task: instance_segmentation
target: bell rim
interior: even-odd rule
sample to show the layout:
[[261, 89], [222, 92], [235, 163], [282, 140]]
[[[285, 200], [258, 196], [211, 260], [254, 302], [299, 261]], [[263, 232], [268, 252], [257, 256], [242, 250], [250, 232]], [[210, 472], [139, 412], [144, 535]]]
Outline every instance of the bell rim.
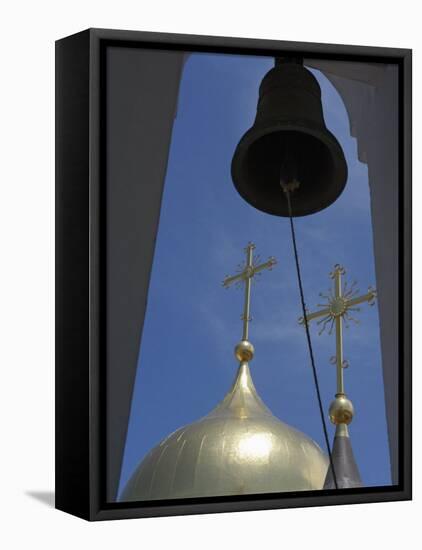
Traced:
[[[258, 139], [270, 134], [282, 131], [296, 131], [313, 136], [321, 140], [327, 147], [333, 160], [335, 166], [339, 171], [340, 175], [337, 179], [341, 182], [338, 187], [338, 191], [329, 202], [327, 201], [322, 207], [314, 208], [309, 208], [305, 211], [300, 209], [298, 213], [293, 213], [293, 217], [301, 217], [317, 213], [328, 207], [336, 201], [343, 192], [347, 182], [348, 176], [348, 167], [343, 150], [339, 142], [333, 133], [327, 128], [315, 127], [307, 121], [305, 125], [291, 122], [284, 120], [274, 124], [274, 119], [269, 126], [262, 122], [253, 126], [243, 135], [236, 148], [231, 165], [231, 175], [234, 186], [243, 199], [256, 209], [271, 215], [282, 217], [289, 217], [287, 206], [287, 202], [284, 198], [282, 191], [280, 191], [280, 202], [276, 203], [274, 208], [270, 208], [260, 205], [260, 201], [251, 201], [244, 191], [241, 181], [240, 174], [244, 159], [245, 154], [249, 146]], [[336, 151], [340, 155], [334, 155]]]

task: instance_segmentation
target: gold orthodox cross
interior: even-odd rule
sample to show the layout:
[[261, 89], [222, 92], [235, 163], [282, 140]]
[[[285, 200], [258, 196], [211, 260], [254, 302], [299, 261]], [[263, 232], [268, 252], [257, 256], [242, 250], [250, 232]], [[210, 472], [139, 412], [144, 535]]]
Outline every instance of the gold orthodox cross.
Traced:
[[319, 334], [323, 333], [327, 325], [329, 325], [328, 333], [331, 334], [335, 325], [336, 333], [336, 355], [332, 359], [333, 364], [336, 364], [337, 376], [337, 394], [344, 394], [344, 390], [343, 369], [347, 367], [348, 363], [343, 358], [343, 320], [348, 328], [348, 321], [359, 322], [350, 315], [350, 311], [359, 311], [358, 305], [367, 301], [369, 305], [374, 305], [377, 294], [375, 289], [370, 287], [367, 293], [357, 297], [358, 291], [355, 287], [356, 281], [349, 288], [346, 282], [342, 287], [342, 277], [345, 273], [345, 269], [336, 263], [333, 272], [329, 275], [334, 281], [334, 289], [329, 291], [327, 295], [320, 293], [320, 296], [328, 301], [324, 304], [317, 304], [324, 309], [306, 315], [306, 319], [300, 318], [299, 322], [303, 324], [319, 317], [318, 325], [322, 325]]
[[243, 321], [243, 333], [242, 340], [248, 340], [249, 332], [248, 334], [249, 324], [251, 320], [250, 312], [251, 292], [251, 287], [252, 279], [258, 274], [267, 269], [271, 270], [273, 266], [277, 263], [275, 257], [270, 257], [267, 262], [259, 264], [259, 256], [254, 256], [253, 252], [255, 248], [254, 244], [250, 242], [245, 249], [246, 257], [245, 263], [239, 265], [239, 272], [233, 276], [227, 276], [223, 281], [223, 286], [226, 288], [235, 283], [240, 284], [245, 283], [245, 288], [244, 309], [241, 318]]

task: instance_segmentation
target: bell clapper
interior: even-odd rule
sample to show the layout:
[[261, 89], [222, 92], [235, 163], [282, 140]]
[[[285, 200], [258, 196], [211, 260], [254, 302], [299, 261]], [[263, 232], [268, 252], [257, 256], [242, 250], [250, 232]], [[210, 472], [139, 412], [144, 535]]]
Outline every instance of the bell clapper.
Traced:
[[283, 180], [280, 181], [280, 185], [283, 190], [285, 194], [291, 193], [296, 190], [300, 187], [300, 183], [296, 178], [288, 182], [284, 182]]

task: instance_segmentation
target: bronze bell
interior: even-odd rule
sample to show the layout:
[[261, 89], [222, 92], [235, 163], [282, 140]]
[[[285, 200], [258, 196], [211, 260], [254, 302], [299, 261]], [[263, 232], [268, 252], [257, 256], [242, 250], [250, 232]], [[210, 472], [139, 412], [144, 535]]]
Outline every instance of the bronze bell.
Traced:
[[303, 216], [317, 212], [327, 207], [337, 199], [344, 189], [347, 178], [347, 166], [342, 148], [333, 134], [326, 128], [322, 108], [320, 87], [315, 77], [303, 65], [301, 61], [290, 59], [277, 59], [275, 66], [264, 77], [260, 86], [256, 119], [253, 125], [244, 135], [237, 146], [232, 162], [232, 178], [235, 186], [240, 195], [255, 208], [273, 215], [288, 216], [287, 198], [281, 187], [281, 183], [299, 182], [299, 188], [292, 194], [292, 208], [294, 216]]

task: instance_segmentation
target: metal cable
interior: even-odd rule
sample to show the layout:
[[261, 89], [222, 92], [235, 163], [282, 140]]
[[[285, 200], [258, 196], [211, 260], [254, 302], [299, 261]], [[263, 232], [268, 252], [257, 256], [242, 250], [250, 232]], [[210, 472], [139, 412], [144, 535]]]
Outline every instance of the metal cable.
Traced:
[[305, 327], [309, 353], [311, 362], [315, 386], [323, 428], [325, 441], [329, 457], [329, 460], [334, 482], [335, 488], [338, 489], [337, 479], [334, 466], [331, 449], [329, 441], [328, 434], [323, 408], [315, 362], [309, 328], [307, 320], [306, 311], [302, 281], [297, 246], [294, 226], [290, 194], [290, 190], [282, 186], [287, 198], [290, 224], [295, 259], [298, 282], [301, 302]]

